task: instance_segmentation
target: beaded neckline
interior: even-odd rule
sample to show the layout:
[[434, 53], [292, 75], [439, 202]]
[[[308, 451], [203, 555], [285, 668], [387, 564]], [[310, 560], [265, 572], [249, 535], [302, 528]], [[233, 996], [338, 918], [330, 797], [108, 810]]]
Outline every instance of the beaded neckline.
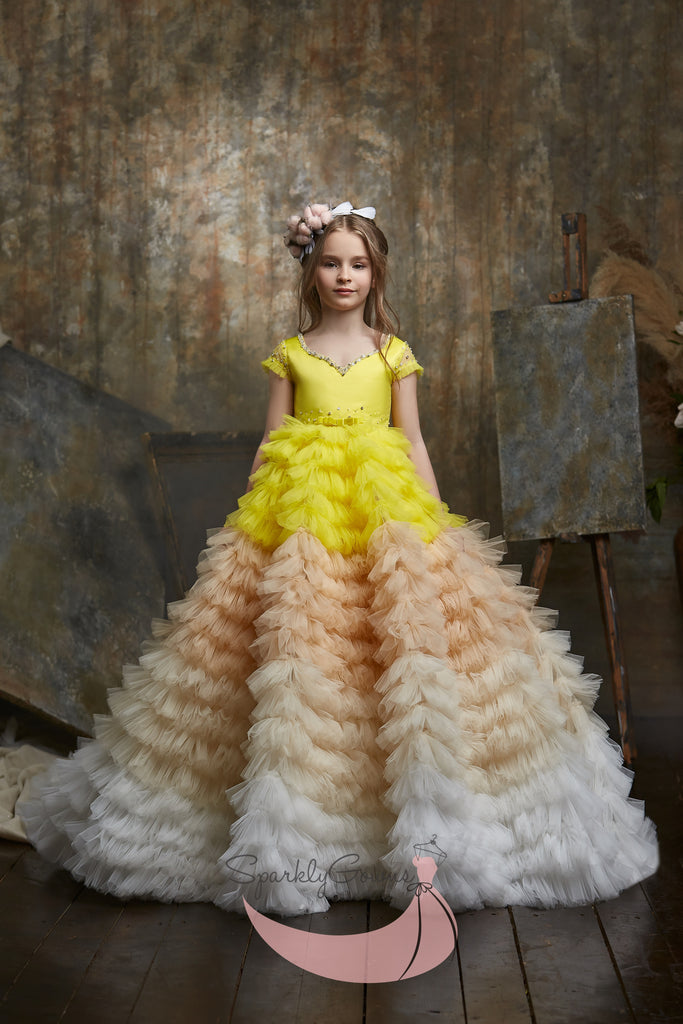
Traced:
[[307, 345], [302, 334], [300, 332], [297, 336], [302, 349], [306, 353], [327, 363], [343, 376], [356, 364], [365, 359], [381, 352], [391, 339], [388, 339], [381, 348], [361, 355], [343, 367], [338, 364], [328, 356], [311, 349]]

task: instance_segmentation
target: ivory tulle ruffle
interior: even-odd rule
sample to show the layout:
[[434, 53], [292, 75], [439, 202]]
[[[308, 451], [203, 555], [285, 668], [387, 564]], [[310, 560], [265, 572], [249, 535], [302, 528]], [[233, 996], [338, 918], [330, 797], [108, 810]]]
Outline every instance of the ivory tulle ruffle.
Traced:
[[97, 719], [96, 738], [44, 776], [23, 816], [34, 845], [88, 884], [123, 897], [208, 901], [242, 912], [244, 895], [256, 909], [287, 914], [326, 909], [330, 898], [385, 897], [404, 907], [410, 900], [415, 846], [435, 838], [446, 855], [435, 882], [454, 909], [506, 904], [569, 905], [610, 897], [656, 870], [655, 829], [629, 794], [631, 776], [592, 709], [599, 680], [583, 673], [566, 634], [553, 630], [554, 615], [534, 606], [535, 592], [519, 585], [516, 569], [500, 566], [502, 543], [486, 540], [482, 526], [452, 516], [424, 490], [407, 455], [407, 443], [400, 431], [368, 424], [304, 424], [290, 420], [270, 440], [253, 488], [223, 529], [212, 536], [195, 585], [155, 628], [155, 638], [110, 698], [111, 715]]

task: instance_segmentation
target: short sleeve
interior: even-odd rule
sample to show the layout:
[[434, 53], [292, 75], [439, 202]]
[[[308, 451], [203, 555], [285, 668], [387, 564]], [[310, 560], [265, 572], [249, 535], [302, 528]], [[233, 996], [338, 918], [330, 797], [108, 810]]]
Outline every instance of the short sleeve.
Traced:
[[396, 376], [399, 380], [413, 373], [417, 373], [420, 377], [423, 373], [423, 368], [417, 361], [411, 349], [405, 342], [401, 342], [401, 347], [396, 353], [394, 357], [391, 361], [392, 368]]
[[278, 345], [271, 355], [265, 360], [261, 364], [266, 373], [270, 372], [271, 370], [281, 378], [291, 379], [286, 343], [283, 339]]

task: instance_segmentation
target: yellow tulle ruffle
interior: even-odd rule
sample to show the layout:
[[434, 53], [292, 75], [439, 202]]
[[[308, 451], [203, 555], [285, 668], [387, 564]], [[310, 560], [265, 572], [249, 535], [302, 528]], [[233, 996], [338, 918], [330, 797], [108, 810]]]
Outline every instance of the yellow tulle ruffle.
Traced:
[[429, 543], [446, 528], [463, 526], [467, 518], [451, 514], [445, 505], [431, 495], [417, 474], [409, 456], [410, 444], [400, 430], [363, 421], [339, 424], [333, 422], [306, 424], [287, 416], [282, 427], [272, 432], [263, 452], [266, 460], [253, 477], [254, 488], [239, 500], [239, 509], [227, 517], [226, 525], [240, 529], [264, 549], [273, 551], [301, 528], [313, 535], [327, 548], [345, 555], [364, 553], [374, 531], [385, 522], [401, 521], [415, 528], [422, 540]]

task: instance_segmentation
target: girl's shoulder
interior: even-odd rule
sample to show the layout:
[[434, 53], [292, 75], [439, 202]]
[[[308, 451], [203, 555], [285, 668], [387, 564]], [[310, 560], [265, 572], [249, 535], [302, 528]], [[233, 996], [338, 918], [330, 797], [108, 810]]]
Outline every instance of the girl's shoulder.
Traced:
[[416, 359], [409, 345], [404, 341], [393, 335], [383, 347], [385, 359], [395, 375], [396, 379], [400, 379], [413, 373], [423, 374], [423, 368]]

